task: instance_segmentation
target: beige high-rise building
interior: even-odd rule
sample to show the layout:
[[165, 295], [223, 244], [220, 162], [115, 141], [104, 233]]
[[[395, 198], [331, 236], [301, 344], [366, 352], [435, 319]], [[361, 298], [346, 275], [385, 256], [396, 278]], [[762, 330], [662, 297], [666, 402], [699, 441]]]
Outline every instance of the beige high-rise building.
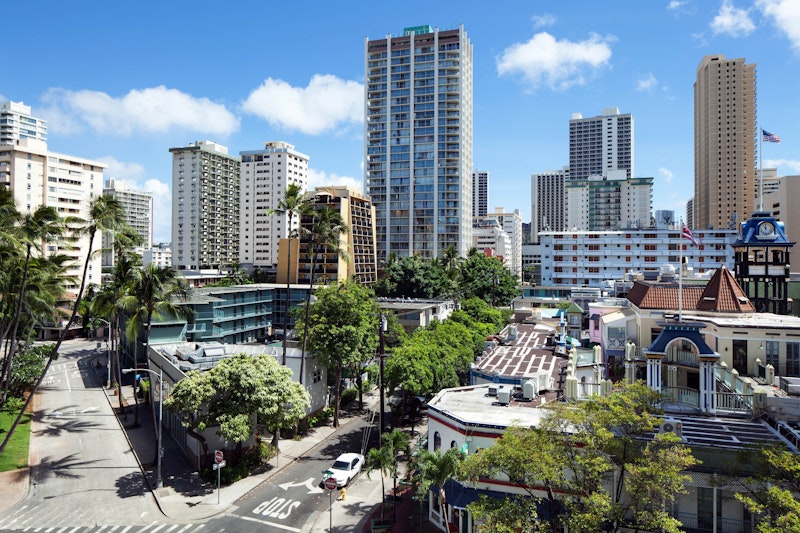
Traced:
[[747, 219], [756, 207], [758, 188], [757, 172], [756, 65], [746, 63], [744, 58], [728, 59], [723, 55], [711, 55], [703, 58], [697, 69], [697, 78], [694, 85], [695, 125], [695, 173], [693, 207], [693, 227], [697, 229], [725, 228]]

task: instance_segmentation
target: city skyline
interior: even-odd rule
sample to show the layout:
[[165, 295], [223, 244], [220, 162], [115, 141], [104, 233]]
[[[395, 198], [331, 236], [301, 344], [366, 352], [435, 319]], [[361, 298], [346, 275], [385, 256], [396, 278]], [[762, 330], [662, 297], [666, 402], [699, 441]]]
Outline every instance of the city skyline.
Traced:
[[569, 163], [569, 121], [573, 112], [594, 117], [610, 106], [635, 116], [635, 176], [655, 178], [653, 208], [674, 210], [681, 217], [694, 189], [693, 85], [698, 64], [705, 55], [719, 54], [757, 64], [758, 126], [780, 136], [783, 144], [764, 145], [764, 167], [777, 166], [779, 175], [800, 174], [800, 159], [792, 154], [800, 102], [792, 95], [800, 52], [800, 2], [771, 0], [710, 2], [666, 0], [661, 2], [622, 2], [604, 6], [581, 1], [542, 6], [513, 1], [493, 11], [476, 2], [424, 4], [410, 1], [406, 14], [359, 1], [346, 11], [324, 3], [302, 19], [284, 6], [238, 5], [227, 24], [221, 24], [218, 4], [137, 4], [136, 9], [90, 2], [81, 11], [56, 3], [35, 12], [23, 2], [6, 7], [7, 20], [37, 22], [33, 35], [30, 24], [14, 23], [4, 30], [16, 51], [4, 57], [0, 98], [31, 105], [33, 115], [48, 120], [48, 149], [107, 163], [106, 178], [113, 177], [132, 188], [153, 192], [155, 202], [154, 241], [170, 240], [171, 213], [171, 147], [208, 139], [229, 147], [231, 154], [262, 148], [264, 141], [286, 141], [309, 156], [309, 187], [344, 184], [363, 190], [363, 40], [401, 34], [404, 27], [426, 24], [445, 30], [463, 25], [474, 48], [474, 169], [490, 172], [489, 211], [498, 206], [520, 210], [524, 222], [531, 221], [530, 175], [560, 169]]

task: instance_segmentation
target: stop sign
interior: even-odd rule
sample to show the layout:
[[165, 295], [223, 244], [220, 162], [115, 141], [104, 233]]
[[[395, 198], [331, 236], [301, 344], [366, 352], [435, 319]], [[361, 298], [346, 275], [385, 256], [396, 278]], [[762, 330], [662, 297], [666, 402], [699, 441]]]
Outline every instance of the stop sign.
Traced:
[[329, 477], [325, 480], [325, 487], [329, 490], [335, 490], [337, 487], [337, 483], [336, 479], [333, 476]]
[[220, 463], [224, 460], [223, 451], [219, 450], [215, 450], [214, 455], [215, 463]]

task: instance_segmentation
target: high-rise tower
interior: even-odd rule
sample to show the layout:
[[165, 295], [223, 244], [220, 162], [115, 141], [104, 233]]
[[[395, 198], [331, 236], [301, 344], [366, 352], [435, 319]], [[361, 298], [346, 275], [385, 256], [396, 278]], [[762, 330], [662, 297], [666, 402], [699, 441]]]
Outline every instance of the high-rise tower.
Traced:
[[180, 270], [228, 269], [239, 261], [239, 188], [240, 162], [239, 158], [228, 154], [228, 148], [211, 141], [197, 141], [186, 147], [169, 148], [173, 158], [172, 244], [173, 250], [173, 266]]
[[385, 261], [390, 254], [405, 256], [416, 254], [426, 258], [438, 257], [445, 248], [454, 246], [461, 256], [466, 256], [472, 242], [473, 63], [472, 46], [463, 27], [442, 31], [425, 25], [405, 29], [402, 36], [373, 40], [365, 39], [365, 185], [376, 209], [376, 221], [378, 261]]
[[475, 171], [473, 174], [473, 217], [479, 217], [486, 216], [488, 212], [488, 191], [489, 171]]
[[746, 64], [744, 58], [726, 59], [724, 55], [711, 55], [703, 58], [697, 69], [697, 77], [694, 87], [695, 177], [694, 181], [693, 226], [698, 229], [727, 228], [739, 221], [747, 220], [756, 207], [757, 192], [756, 165], [757, 128], [756, 117], [756, 64]]
[[601, 176], [606, 179], [612, 171], [619, 171], [615, 179], [633, 178], [634, 174], [634, 122], [631, 114], [620, 114], [619, 109], [615, 107], [604, 108], [601, 116], [585, 118], [579, 113], [574, 113], [569, 123], [569, 178], [575, 180]]

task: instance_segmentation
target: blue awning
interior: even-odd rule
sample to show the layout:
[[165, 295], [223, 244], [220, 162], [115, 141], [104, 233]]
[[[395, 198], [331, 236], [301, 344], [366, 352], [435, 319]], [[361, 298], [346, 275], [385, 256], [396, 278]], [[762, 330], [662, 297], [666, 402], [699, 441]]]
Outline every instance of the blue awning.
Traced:
[[508, 494], [502, 492], [487, 490], [476, 489], [464, 486], [457, 482], [449, 479], [445, 484], [445, 496], [448, 504], [457, 509], [465, 509], [468, 504], [476, 500], [482, 495], [497, 499], [503, 499], [508, 497]]

